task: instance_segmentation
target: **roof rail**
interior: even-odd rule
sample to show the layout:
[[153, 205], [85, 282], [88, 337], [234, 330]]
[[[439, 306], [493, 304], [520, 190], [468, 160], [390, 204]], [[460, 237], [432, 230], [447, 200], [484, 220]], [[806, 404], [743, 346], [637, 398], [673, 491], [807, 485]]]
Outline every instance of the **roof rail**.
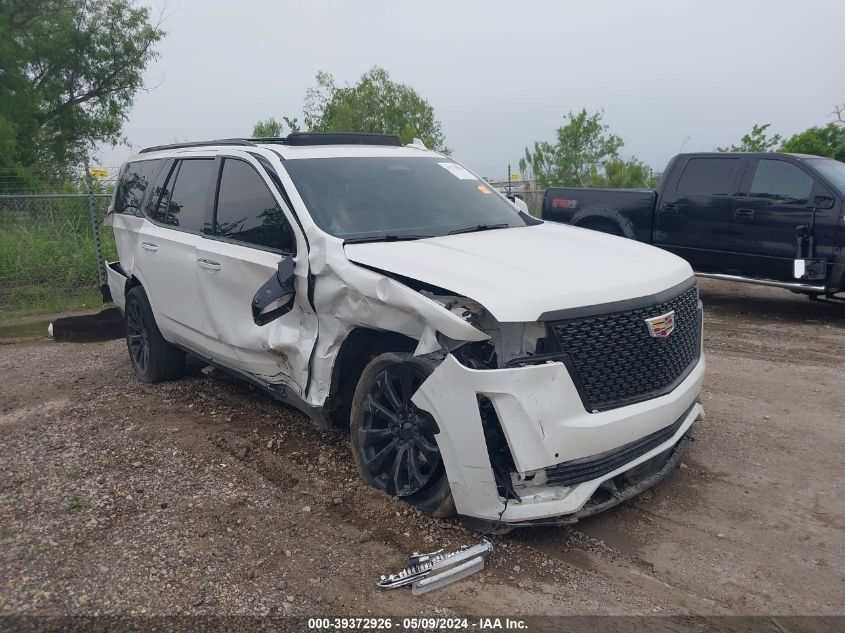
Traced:
[[284, 141], [287, 145], [294, 146], [323, 145], [345, 145], [349, 144], [366, 145], [401, 146], [400, 140], [397, 135], [386, 134], [355, 132], [295, 132], [288, 135]]
[[235, 138], [168, 144], [144, 148], [138, 153], [147, 153], [164, 150], [214, 146], [250, 146], [255, 147], [257, 143], [278, 144], [284, 144], [292, 146], [331, 145], [364, 145], [401, 146], [401, 142], [398, 136], [392, 134], [336, 132], [294, 132], [285, 137]]
[[287, 144], [287, 137], [250, 137], [248, 140], [256, 144], [260, 143], [269, 144]]
[[223, 139], [169, 144], [149, 147], [141, 150], [139, 153], [147, 153], [164, 150], [211, 146], [255, 146], [255, 143], [250, 140], [235, 138]]

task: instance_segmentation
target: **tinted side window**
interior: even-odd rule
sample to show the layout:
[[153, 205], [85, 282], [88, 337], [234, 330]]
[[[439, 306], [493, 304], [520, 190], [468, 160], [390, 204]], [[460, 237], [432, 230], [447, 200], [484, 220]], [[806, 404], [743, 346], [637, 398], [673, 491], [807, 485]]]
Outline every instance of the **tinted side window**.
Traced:
[[807, 203], [813, 184], [812, 178], [797, 167], [784, 161], [778, 160], [760, 159], [750, 189], [749, 195], [757, 197], [771, 198], [776, 200], [793, 203]]
[[257, 172], [246, 162], [227, 158], [223, 164], [218, 195], [215, 228], [215, 235], [291, 253], [296, 252], [294, 235], [280, 207]]
[[678, 182], [677, 192], [695, 194], [730, 194], [731, 184], [740, 161], [738, 158], [693, 158], [688, 161]]
[[161, 160], [149, 160], [137, 162], [128, 163], [121, 174], [119, 182], [116, 190], [114, 212], [119, 213], [140, 214], [142, 202], [146, 191], [156, 174]]
[[214, 164], [214, 159], [187, 159], [179, 162], [172, 172], [163, 191], [158, 205], [152, 215], [155, 220], [181, 229], [198, 232], [203, 232], [209, 198], [209, 188], [212, 181]]

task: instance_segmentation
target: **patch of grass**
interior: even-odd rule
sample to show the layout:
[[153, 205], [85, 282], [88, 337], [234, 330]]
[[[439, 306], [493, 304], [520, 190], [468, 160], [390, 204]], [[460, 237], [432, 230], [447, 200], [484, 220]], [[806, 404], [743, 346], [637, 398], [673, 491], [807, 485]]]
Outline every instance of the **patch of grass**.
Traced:
[[72, 480], [80, 478], [80, 472], [72, 469], [60, 468], [56, 472], [59, 477], [66, 480]]
[[52, 549], [52, 546], [48, 543], [41, 542], [37, 542], [30, 546], [30, 547], [25, 558], [29, 561], [34, 560]]
[[[64, 199], [40, 199], [26, 200], [26, 208], [0, 208], [0, 319], [16, 316], [48, 313], [101, 305], [97, 268], [96, 250], [86, 201], [82, 198]], [[104, 259], [109, 260], [117, 258], [112, 230], [106, 228], [101, 229], [101, 243]]]
[[91, 503], [75, 495], [71, 501], [66, 508], [66, 511], [73, 512], [89, 508]]
[[37, 338], [48, 336], [48, 327], [51, 320], [37, 320], [24, 323], [19, 323], [11, 325], [0, 325], [0, 339]]
[[100, 309], [104, 306], [99, 288], [95, 285], [91, 287], [73, 289], [58, 287], [32, 286], [15, 288], [6, 292], [0, 292], [0, 321], [19, 317], [66, 312], [89, 309]]
[[9, 527], [3, 526], [0, 529], [0, 539], [6, 539], [13, 538], [19, 531]]

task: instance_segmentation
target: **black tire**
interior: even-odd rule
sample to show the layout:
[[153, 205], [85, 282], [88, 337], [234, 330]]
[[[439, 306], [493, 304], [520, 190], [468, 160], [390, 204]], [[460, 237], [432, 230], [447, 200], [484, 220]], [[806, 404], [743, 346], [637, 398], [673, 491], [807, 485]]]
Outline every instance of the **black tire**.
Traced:
[[406, 353], [391, 353], [380, 354], [369, 362], [361, 375], [352, 401], [350, 425], [351, 442], [354, 456], [362, 478], [366, 483], [391, 495], [399, 497], [428, 514], [439, 517], [454, 516], [455, 508], [448, 480], [434, 435], [439, 432], [436, 422], [429, 413], [419, 409], [410, 401], [411, 396], [436, 367], [429, 359]]
[[125, 306], [126, 339], [131, 363], [138, 378], [144, 382], [155, 383], [178, 378], [184, 373], [185, 353], [168, 343], [163, 337], [157, 325], [148, 299], [142, 286], [134, 286], [127, 294]]

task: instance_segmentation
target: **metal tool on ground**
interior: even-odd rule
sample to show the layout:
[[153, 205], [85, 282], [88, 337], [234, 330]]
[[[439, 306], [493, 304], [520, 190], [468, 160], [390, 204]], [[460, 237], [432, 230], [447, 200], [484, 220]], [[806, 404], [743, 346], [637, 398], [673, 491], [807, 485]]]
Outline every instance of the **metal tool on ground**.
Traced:
[[482, 537], [476, 545], [463, 546], [457, 550], [446, 553], [443, 549], [425, 554], [414, 553], [409, 558], [406, 567], [395, 573], [381, 576], [377, 584], [381, 589], [391, 589], [411, 585], [413, 595], [419, 595], [452, 583], [483, 569], [485, 557], [493, 551], [493, 544], [488, 540]]

